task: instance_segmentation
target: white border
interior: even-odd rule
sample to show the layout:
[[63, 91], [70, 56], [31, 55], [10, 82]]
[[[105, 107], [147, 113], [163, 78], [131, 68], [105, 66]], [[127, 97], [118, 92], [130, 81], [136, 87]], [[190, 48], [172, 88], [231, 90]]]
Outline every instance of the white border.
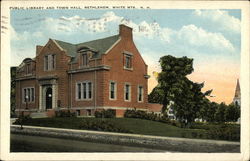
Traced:
[[10, 133], [9, 135], [10, 127], [10, 109], [10, 101], [5, 101], [10, 99], [10, 55], [10, 33], [1, 34], [1, 77], [1, 118], [1, 160], [76, 160], [171, 160], [175, 161], [180, 160], [194, 161], [201, 160], [223, 160], [227, 161], [234, 160], [249, 160], [249, 136], [249, 124], [250, 120], [249, 105], [249, 97], [250, 99], [249, 86], [250, 79], [249, 72], [249, 19], [249, 1], [158, 1], [157, 3], [154, 1], [108, 1], [84, 1], [86, 2], [78, 1], [74, 2], [70, 1], [46, 1], [1, 1], [1, 16], [4, 16], [8, 18], [8, 24], [10, 16], [9, 6], [49, 6], [47, 5], [54, 6], [101, 5], [111, 5], [124, 6], [128, 5], [139, 6], [150, 6], [151, 9], [171, 9], [169, 8], [181, 9], [241, 9], [242, 13], [242, 21], [241, 62], [241, 86], [243, 87], [241, 92], [242, 98], [242, 109], [241, 114], [242, 118], [241, 131], [241, 153], [162, 153], [85, 153], [9, 153], [10, 144], [9, 143]]

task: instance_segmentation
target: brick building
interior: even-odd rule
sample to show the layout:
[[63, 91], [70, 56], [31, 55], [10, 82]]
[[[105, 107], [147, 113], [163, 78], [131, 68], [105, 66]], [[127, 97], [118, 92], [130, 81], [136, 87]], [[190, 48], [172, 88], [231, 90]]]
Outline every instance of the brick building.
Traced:
[[24, 59], [17, 69], [16, 88], [16, 110], [17, 114], [23, 111], [26, 113], [45, 113], [49, 116], [54, 115], [55, 111], [62, 110], [70, 110], [80, 115], [90, 116], [94, 114], [95, 110], [110, 109], [116, 109], [116, 117], [121, 117], [126, 109], [136, 108], [137, 109], [147, 110], [148, 106], [147, 96], [148, 90], [147, 80], [149, 77], [147, 74], [147, 66], [136, 47], [133, 41], [132, 33], [132, 29], [124, 25], [119, 25], [119, 34], [101, 39], [91, 41], [78, 44], [73, 44], [53, 39], [49, 39], [46, 45], [36, 47], [36, 55], [34, 59], [28, 58]]

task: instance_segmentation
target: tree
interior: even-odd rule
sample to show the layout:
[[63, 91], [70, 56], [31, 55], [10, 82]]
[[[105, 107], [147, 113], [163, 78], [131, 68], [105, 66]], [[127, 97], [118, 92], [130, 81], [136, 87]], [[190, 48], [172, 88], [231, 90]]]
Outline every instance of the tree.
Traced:
[[211, 90], [204, 93], [200, 90], [204, 87], [204, 83], [195, 83], [187, 79], [186, 80], [186, 85], [183, 85], [179, 87], [180, 89], [178, 90], [183, 92], [178, 93], [174, 93], [175, 96], [177, 96], [173, 98], [174, 103], [173, 107], [174, 106], [175, 113], [177, 118], [182, 121], [185, 121], [185, 126], [191, 123], [196, 119], [194, 118], [199, 118], [201, 111], [202, 108], [207, 106], [208, 101], [205, 96], [210, 94], [212, 92]]
[[10, 110], [12, 111], [10, 111], [12, 115], [14, 114], [16, 105], [15, 97], [16, 91], [15, 92], [16, 83], [15, 78], [16, 80], [16, 71], [17, 67], [11, 67], [11, 106]]
[[228, 121], [237, 121], [240, 116], [240, 106], [236, 105], [235, 106], [232, 102], [232, 104], [228, 105], [225, 111], [225, 120]]
[[161, 103], [163, 98], [164, 92], [159, 86], [156, 86], [149, 95], [148, 98], [148, 102], [151, 103]]
[[220, 122], [225, 122], [226, 121], [225, 116], [225, 111], [227, 107], [227, 105], [223, 102], [220, 104], [219, 105], [215, 113], [215, 121]]
[[192, 65], [193, 59], [190, 59], [186, 57], [178, 58], [168, 55], [160, 58], [160, 63], [162, 71], [159, 74], [158, 78], [159, 88], [163, 91], [164, 91], [162, 95], [161, 102], [159, 102], [163, 104], [163, 111], [166, 110], [167, 106], [174, 97], [174, 93], [181, 93], [180, 88], [181, 85], [185, 85], [185, 80], [184, 80], [188, 74], [192, 73], [193, 69]]
[[155, 101], [156, 102], [163, 104], [162, 111], [165, 111], [171, 100], [174, 102], [173, 106], [176, 117], [181, 121], [185, 121], [187, 123], [193, 122], [195, 118], [197, 118], [199, 112], [201, 107], [206, 103], [205, 96], [209, 95], [213, 91], [211, 90], [204, 92], [206, 93], [200, 92], [204, 85], [204, 83], [195, 83], [189, 80], [186, 76], [193, 72], [193, 59], [185, 57], [178, 58], [168, 55], [160, 58], [160, 63], [162, 71], [159, 73], [158, 80], [158, 85], [152, 92], [149, 97], [151, 102]]

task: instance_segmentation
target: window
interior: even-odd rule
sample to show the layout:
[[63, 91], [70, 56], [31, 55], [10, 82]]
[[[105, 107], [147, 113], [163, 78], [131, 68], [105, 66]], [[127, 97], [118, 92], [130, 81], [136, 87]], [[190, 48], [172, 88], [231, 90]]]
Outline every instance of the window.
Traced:
[[83, 83], [83, 99], [86, 99], [87, 97], [87, 90], [86, 83]]
[[111, 97], [108, 97], [112, 100], [116, 99], [116, 83], [112, 81], [110, 83], [110, 95], [109, 96]]
[[92, 83], [90, 82], [88, 82], [88, 99], [91, 99], [92, 97]]
[[132, 68], [132, 56], [130, 55], [125, 54], [125, 66], [124, 67], [128, 69]]
[[35, 94], [34, 92], [34, 88], [31, 88], [31, 101], [34, 102], [34, 98]]
[[131, 95], [130, 92], [131, 94], [131, 89], [129, 88], [131, 88], [129, 84], [125, 84], [125, 101], [130, 101], [131, 99]]
[[87, 109], [87, 116], [91, 116], [91, 110], [89, 109]]
[[46, 71], [55, 69], [56, 65], [56, 55], [54, 54], [49, 54], [51, 55], [46, 55], [44, 58], [44, 70]]
[[44, 60], [45, 64], [44, 63], [45, 69], [46, 70], [48, 70], [49, 69], [48, 64], [48, 56], [45, 56]]
[[142, 86], [138, 86], [138, 102], [143, 102], [143, 87]]
[[52, 57], [52, 69], [55, 69], [55, 55], [51, 55]]
[[88, 64], [88, 57], [87, 53], [83, 53], [85, 54], [82, 54], [82, 64], [83, 66], [87, 66]]
[[25, 103], [28, 102], [26, 103], [30, 102], [34, 102], [35, 100], [35, 94], [34, 87], [26, 87], [28, 88], [23, 88], [23, 102]]
[[78, 83], [77, 85], [78, 99], [81, 99], [81, 83]]
[[30, 64], [26, 64], [26, 74], [30, 74], [31, 72], [31, 64], [29, 63]]
[[88, 81], [84, 81], [86, 82], [78, 82], [76, 86], [77, 90], [76, 88], [76, 99], [79, 100], [85, 100], [92, 99], [92, 82]]

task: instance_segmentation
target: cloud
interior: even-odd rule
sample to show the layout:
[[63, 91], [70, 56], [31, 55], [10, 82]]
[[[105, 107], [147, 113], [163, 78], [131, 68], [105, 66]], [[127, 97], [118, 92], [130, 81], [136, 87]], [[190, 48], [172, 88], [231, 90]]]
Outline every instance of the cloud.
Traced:
[[219, 10], [196, 10], [192, 13], [197, 17], [198, 17], [207, 21], [207, 23], [211, 23], [211, 22], [216, 24], [216, 25], [220, 31], [227, 31], [240, 34], [241, 28], [241, 24], [240, 20], [230, 15], [229, 14], [227, 11]]
[[[58, 18], [46, 17], [40, 22], [39, 26], [32, 31], [29, 30], [21, 32], [16, 32], [14, 28], [12, 28], [11, 40], [14, 48], [21, 48], [19, 47], [33, 49], [35, 56], [35, 45], [44, 44], [48, 41], [48, 38], [52, 38], [59, 39], [63, 41], [67, 41], [72, 43], [76, 43], [90, 40], [112, 35], [118, 33], [117, 29], [119, 24], [125, 24], [133, 28], [134, 39], [136, 42], [138, 49], [143, 53], [149, 53], [156, 52], [158, 62], [159, 56], [167, 55], [163, 53], [170, 53], [173, 55], [180, 55], [183, 53], [187, 54], [198, 53], [226, 53], [226, 54], [235, 52], [234, 45], [221, 34], [222, 33], [209, 32], [204, 29], [193, 24], [183, 26], [177, 30], [162, 26], [156, 22], [147, 22], [146, 20], [136, 23], [131, 20], [125, 18], [117, 15], [113, 11], [109, 11], [96, 18], [88, 18], [77, 15], [69, 17], [63, 16]], [[196, 15], [204, 16], [206, 12], [197, 10], [195, 12]], [[210, 11], [215, 14], [219, 11]], [[220, 11], [224, 14], [227, 12]], [[216, 17], [222, 18], [220, 15]]]
[[231, 53], [235, 51], [233, 44], [228, 40], [220, 33], [215, 33], [209, 32], [192, 24], [190, 25], [184, 26], [177, 32], [176, 33], [173, 38], [173, 41], [182, 42], [181, 44], [185, 44], [183, 45], [188, 46], [191, 48], [193, 47], [202, 48], [205, 50], [211, 50], [219, 52], [231, 52]]

